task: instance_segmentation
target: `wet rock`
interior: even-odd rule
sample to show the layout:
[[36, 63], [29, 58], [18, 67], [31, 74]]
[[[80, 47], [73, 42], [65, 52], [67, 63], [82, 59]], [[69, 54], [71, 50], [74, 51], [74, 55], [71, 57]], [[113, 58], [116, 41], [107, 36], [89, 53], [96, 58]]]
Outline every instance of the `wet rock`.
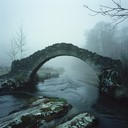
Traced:
[[65, 101], [67, 100], [55, 98], [41, 98], [35, 99], [37, 98], [31, 98], [33, 99], [29, 100], [28, 104], [26, 105], [27, 107], [26, 109], [19, 112], [18, 112], [11, 114], [8, 116], [0, 119], [0, 128], [9, 128], [7, 127], [14, 128], [38, 128], [47, 122], [51, 121], [51, 120], [59, 118], [63, 116], [70, 110], [71, 106]]
[[99, 79], [100, 77], [100, 83], [99, 90], [100, 88], [100, 93], [111, 97], [116, 97], [116, 95], [115, 94], [117, 89], [122, 88], [121, 83], [121, 79], [118, 72], [115, 71], [111, 69], [110, 69], [103, 71], [100, 76]]
[[[12, 78], [8, 78], [4, 79], [0, 79], [0, 95], [8, 94], [9, 93], [13, 93], [17, 91], [22, 91], [20, 92], [25, 91], [31, 91], [35, 90], [35, 85], [34, 87], [35, 83], [37, 82], [34, 81], [30, 83], [31, 82], [21, 81], [23, 80], [17, 81], [16, 79]], [[33, 86], [31, 86], [32, 84]]]
[[8, 79], [4, 80], [4, 79], [0, 81], [0, 93], [11, 92], [12, 91], [20, 85], [13, 79]]
[[80, 114], [72, 119], [73, 120], [68, 121], [65, 123], [61, 124], [58, 126], [55, 127], [58, 128], [96, 128], [98, 124], [98, 119], [96, 118], [92, 115], [88, 113], [84, 113]]
[[128, 87], [124, 85], [126, 84], [122, 83], [124, 82], [123, 79], [124, 76], [120, 73], [116, 71], [113, 69], [106, 69], [108, 70], [104, 70], [99, 77], [100, 81], [99, 85], [100, 95], [103, 96], [111, 98], [114, 100], [115, 100], [122, 104], [123, 102], [123, 104], [127, 104], [128, 106]]

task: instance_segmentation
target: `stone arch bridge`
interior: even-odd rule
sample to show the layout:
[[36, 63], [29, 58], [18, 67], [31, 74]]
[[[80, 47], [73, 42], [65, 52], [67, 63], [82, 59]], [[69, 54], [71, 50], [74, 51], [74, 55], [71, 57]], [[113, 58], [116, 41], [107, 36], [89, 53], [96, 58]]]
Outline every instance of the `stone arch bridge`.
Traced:
[[56, 44], [51, 45], [53, 46], [49, 46], [42, 50], [40, 50], [36, 52], [28, 57], [21, 60], [17, 60], [12, 62], [10, 74], [17, 76], [17, 75], [22, 74], [25, 78], [26, 80], [30, 80], [34, 79], [35, 76], [40, 67], [45, 63], [51, 59], [60, 56], [72, 56], [80, 59], [87, 63], [94, 71], [99, 77], [103, 72], [103, 71], [110, 70], [110, 69], [117, 72], [120, 72], [122, 65], [121, 67], [121, 62], [118, 60], [114, 60], [108, 57], [104, 57], [92, 52], [85, 49], [80, 48], [72, 44], [64, 43], [58, 43]]

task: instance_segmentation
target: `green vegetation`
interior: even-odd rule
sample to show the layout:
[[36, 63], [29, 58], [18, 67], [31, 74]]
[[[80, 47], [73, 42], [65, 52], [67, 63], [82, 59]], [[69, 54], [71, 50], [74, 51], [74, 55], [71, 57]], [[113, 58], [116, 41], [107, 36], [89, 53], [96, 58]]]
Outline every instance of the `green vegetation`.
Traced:
[[[12, 119], [12, 122], [6, 125], [6, 127], [17, 128], [39, 128], [39, 127], [44, 125], [42, 124], [50, 121], [52, 121], [51, 120], [59, 118], [63, 116], [68, 112], [71, 107], [70, 106], [65, 99], [53, 98], [43, 98], [31, 97], [24, 106], [27, 106], [26, 110], [22, 111], [22, 114], [16, 114], [15, 119]], [[13, 114], [15, 114], [14, 112]]]
[[48, 102], [62, 102], [66, 104], [68, 102], [63, 98], [55, 98], [52, 97], [48, 98], [45, 102], [45, 103]]
[[0, 75], [2, 75], [8, 73], [10, 71], [10, 67], [5, 67], [7, 66], [4, 67], [0, 67]]
[[16, 75], [13, 77], [17, 82], [24, 81], [24, 80], [27, 76], [24, 75], [24, 73], [19, 73], [21, 74]]

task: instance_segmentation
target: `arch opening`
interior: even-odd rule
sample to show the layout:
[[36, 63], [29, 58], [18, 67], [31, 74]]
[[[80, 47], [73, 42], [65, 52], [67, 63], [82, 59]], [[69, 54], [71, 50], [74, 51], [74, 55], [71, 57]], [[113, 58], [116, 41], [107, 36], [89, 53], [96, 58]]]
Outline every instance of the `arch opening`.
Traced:
[[72, 75], [73, 75], [73, 71], [75, 75], [76, 72], [80, 74], [84, 74], [86, 77], [86, 81], [88, 78], [88, 82], [91, 81], [94, 83], [92, 84], [97, 83], [98, 86], [98, 80], [99, 80], [97, 75], [93, 69], [85, 62], [79, 58], [71, 56], [63, 55], [60, 56], [58, 56], [51, 58], [50, 58], [42, 62], [37, 66], [32, 75], [34, 75], [32, 76], [36, 75], [37, 72], [37, 75], [39, 71], [40, 73], [40, 69], [44, 68], [42, 67], [46, 67], [50, 68], [49, 67], [54, 69], [55, 67], [55, 69], [60, 68], [64, 68], [64, 70], [67, 74]]
[[[86, 104], [86, 100], [91, 104], [95, 103], [99, 95], [98, 86], [98, 78], [96, 74], [90, 66], [83, 61], [78, 58], [70, 56], [61, 56], [51, 59], [44, 64], [38, 71], [37, 74], [43, 67], [48, 68], [46, 67], [54, 68], [63, 67], [65, 70], [66, 71], [57, 78], [46, 79], [45, 81], [39, 81], [37, 85], [36, 83], [37, 94], [42, 94], [43, 91], [43, 95], [48, 96], [60, 97], [64, 98], [70, 103], [75, 106], [78, 106], [81, 111], [83, 106], [88, 107], [84, 104]], [[80, 99], [84, 99], [85, 100], [80, 100]], [[45, 72], [47, 70], [46, 68]], [[75, 101], [74, 99], [75, 97]]]

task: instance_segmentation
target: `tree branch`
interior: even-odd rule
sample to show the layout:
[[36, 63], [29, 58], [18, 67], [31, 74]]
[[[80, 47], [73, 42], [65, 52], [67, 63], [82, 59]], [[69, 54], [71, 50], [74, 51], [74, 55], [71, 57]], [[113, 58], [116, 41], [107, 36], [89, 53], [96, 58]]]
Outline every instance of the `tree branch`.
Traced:
[[[90, 8], [86, 5], [83, 6], [85, 7], [90, 11], [94, 13], [93, 16], [100, 14], [104, 16], [108, 16], [112, 18], [114, 24], [115, 22], [115, 25], [119, 24], [122, 22], [123, 22], [128, 19], [128, 8], [125, 8], [120, 5], [122, 4], [118, 4], [120, 3], [113, 1], [115, 0], [112, 0], [112, 1], [115, 6], [116, 7], [112, 7], [104, 5], [98, 5], [100, 6], [99, 10], [94, 10]], [[116, 21], [115, 19], [116, 17]]]

